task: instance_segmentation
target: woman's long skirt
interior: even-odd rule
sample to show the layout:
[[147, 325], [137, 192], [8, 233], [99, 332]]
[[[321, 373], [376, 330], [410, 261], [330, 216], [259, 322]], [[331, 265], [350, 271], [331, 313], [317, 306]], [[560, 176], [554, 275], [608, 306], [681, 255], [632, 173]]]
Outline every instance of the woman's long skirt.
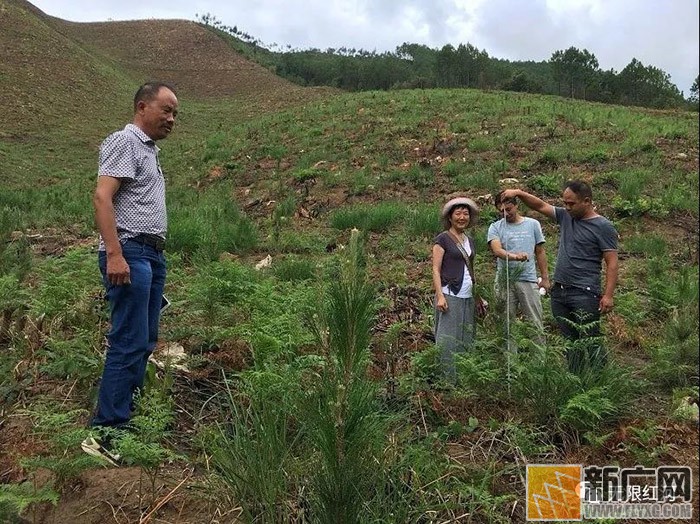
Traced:
[[440, 352], [440, 366], [445, 377], [452, 383], [456, 383], [456, 370], [454, 357], [457, 352], [464, 352], [472, 346], [476, 337], [475, 303], [473, 298], [461, 298], [445, 295], [448, 307], [447, 311], [442, 312], [435, 308], [435, 340]]

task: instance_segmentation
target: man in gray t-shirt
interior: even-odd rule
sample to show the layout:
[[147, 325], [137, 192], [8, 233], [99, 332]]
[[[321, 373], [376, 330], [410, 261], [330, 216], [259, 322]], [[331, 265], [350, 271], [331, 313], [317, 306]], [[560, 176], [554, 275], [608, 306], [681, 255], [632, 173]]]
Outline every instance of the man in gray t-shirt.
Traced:
[[[492, 252], [497, 258], [496, 289], [497, 295], [506, 302], [509, 319], [514, 319], [518, 308], [525, 318], [532, 322], [539, 332], [543, 332], [542, 311], [540, 289], [545, 290], [549, 288], [547, 260], [544, 245], [545, 240], [539, 221], [531, 218], [522, 216], [519, 212], [517, 199], [502, 199], [502, 192], [496, 195], [494, 205], [504, 217], [488, 226], [487, 241]], [[537, 273], [537, 269], [542, 277], [538, 284]], [[542, 339], [538, 337], [538, 342], [543, 343]]]
[[[610, 312], [614, 305], [613, 297], [618, 277], [617, 232], [610, 221], [596, 212], [593, 206], [591, 188], [587, 183], [580, 181], [568, 181], [562, 194], [565, 208], [555, 207], [532, 195], [517, 189], [503, 191], [502, 198], [519, 198], [529, 207], [555, 220], [559, 226], [560, 232], [559, 246], [551, 292], [552, 312], [563, 336], [572, 341], [580, 341], [568, 347], [567, 354], [570, 371], [580, 372], [587, 367], [600, 367], [606, 362], [606, 353], [600, 342], [600, 315]], [[601, 289], [600, 278], [603, 260], [605, 264], [605, 287]], [[589, 338], [594, 340], [588, 344], [584, 341]]]

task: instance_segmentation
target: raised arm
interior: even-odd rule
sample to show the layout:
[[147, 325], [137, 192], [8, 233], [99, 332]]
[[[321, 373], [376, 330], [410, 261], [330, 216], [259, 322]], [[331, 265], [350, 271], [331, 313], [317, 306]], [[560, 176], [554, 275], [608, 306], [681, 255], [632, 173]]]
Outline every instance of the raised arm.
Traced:
[[555, 211], [554, 206], [533, 195], [519, 189], [508, 189], [503, 192], [501, 197], [503, 200], [510, 199], [517, 197], [529, 208], [539, 212], [554, 220], [555, 218]]

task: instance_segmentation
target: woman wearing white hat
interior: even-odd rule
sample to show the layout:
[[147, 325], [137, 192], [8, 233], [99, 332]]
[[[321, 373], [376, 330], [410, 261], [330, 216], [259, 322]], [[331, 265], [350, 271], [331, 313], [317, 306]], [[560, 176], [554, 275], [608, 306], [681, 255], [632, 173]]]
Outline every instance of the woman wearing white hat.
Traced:
[[435, 291], [435, 341], [440, 351], [440, 361], [443, 372], [448, 380], [456, 382], [456, 374], [454, 355], [469, 348], [474, 342], [476, 331], [475, 300], [473, 290], [475, 281], [473, 267], [475, 249], [474, 240], [465, 233], [467, 229], [475, 224], [478, 214], [478, 206], [468, 197], [458, 197], [450, 200], [444, 205], [441, 213], [443, 226], [445, 230], [436, 237], [432, 249], [432, 266], [433, 284]]

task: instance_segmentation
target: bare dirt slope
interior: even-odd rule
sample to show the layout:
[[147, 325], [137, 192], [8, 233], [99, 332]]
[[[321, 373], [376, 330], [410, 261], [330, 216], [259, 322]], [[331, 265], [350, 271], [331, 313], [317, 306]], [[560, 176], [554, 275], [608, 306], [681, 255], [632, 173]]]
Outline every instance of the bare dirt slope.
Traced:
[[175, 83], [182, 93], [194, 97], [201, 98], [251, 94], [264, 92], [271, 95], [304, 89], [279, 77], [261, 66], [246, 59], [237, 53], [222, 39], [213, 32], [195, 22], [182, 20], [141, 20], [133, 21], [94, 23], [79, 23], [56, 21], [56, 28], [87, 48], [92, 49], [115, 61], [126, 70], [133, 71], [144, 78], [163, 78]]
[[45, 132], [48, 124], [61, 121], [66, 123], [80, 119], [85, 108], [95, 114], [105, 97], [125, 107], [129, 94], [125, 87], [128, 76], [124, 73], [104, 65], [101, 60], [88, 52], [70, 38], [56, 30], [53, 21], [28, 3], [17, 0], [0, 0], [0, 48], [2, 52], [0, 63], [0, 111], [3, 116], [3, 123], [0, 127], [0, 138], [15, 141], [25, 141], [30, 136]]
[[80, 133], [90, 133], [83, 126], [94, 126], [95, 119], [110, 122], [127, 118], [135, 86], [146, 80], [158, 79], [175, 83], [180, 95], [190, 99], [239, 98], [268, 109], [293, 105], [330, 90], [304, 88], [286, 81], [265, 68], [244, 58], [213, 31], [190, 21], [180, 20], [151, 20], [93, 23], [74, 23], [49, 16], [25, 0], [0, 0], [0, 110], [3, 115], [3, 124], [0, 128], [0, 140], [21, 141], [44, 134], [51, 126], [74, 127]]

